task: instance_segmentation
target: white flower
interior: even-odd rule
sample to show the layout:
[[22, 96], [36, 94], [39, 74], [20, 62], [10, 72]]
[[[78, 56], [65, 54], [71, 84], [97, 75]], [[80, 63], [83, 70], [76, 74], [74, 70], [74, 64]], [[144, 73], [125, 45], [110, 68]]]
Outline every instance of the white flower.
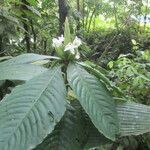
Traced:
[[64, 51], [69, 51], [73, 54], [75, 54], [75, 48], [78, 48], [72, 43], [70, 43], [66, 45]]
[[73, 42], [74, 43], [70, 43], [66, 45], [64, 51], [69, 51], [73, 54], [75, 54], [75, 49], [77, 48], [82, 44], [81, 39], [76, 36]]
[[52, 42], [53, 42], [52, 46], [56, 48], [60, 47], [63, 43], [64, 42], [64, 38], [62, 34], [61, 37], [55, 38], [53, 38]]
[[77, 49], [75, 52], [75, 48], [76, 48], [78, 47], [73, 44], [73, 43], [69, 43], [68, 46], [67, 44], [64, 51], [70, 51], [74, 56], [75, 54], [76, 52], [76, 54], [75, 58], [78, 59], [80, 58], [80, 54]]
[[[65, 47], [64, 51], [70, 51], [73, 55], [75, 55], [75, 58], [78, 59], [80, 58], [80, 54], [77, 49], [82, 44], [81, 39], [76, 36], [74, 40], [72, 43], [69, 43]], [[75, 50], [76, 49], [76, 50]], [[75, 54], [76, 54], [76, 55]]]
[[81, 39], [76, 36], [73, 42], [73, 46], [74, 44], [77, 48], [78, 47], [82, 44]]
[[77, 53], [75, 57], [77, 59], [81, 58], [80, 57], [80, 54], [77, 50]]

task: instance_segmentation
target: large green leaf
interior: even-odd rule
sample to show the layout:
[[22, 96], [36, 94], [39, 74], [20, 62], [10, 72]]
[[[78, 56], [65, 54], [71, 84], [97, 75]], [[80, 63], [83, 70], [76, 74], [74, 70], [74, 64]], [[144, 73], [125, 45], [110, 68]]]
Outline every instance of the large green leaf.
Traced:
[[40, 145], [39, 144], [35, 150], [82, 150], [83, 148], [83, 146], [87, 138], [85, 127], [85, 123], [83, 119], [83, 115], [80, 114], [82, 113], [78, 113], [78, 111], [70, 105], [68, 103], [67, 108], [67, 112], [66, 110], [65, 114], [62, 119], [55, 128], [55, 129]]
[[102, 67], [96, 64], [95, 64], [92, 62], [88, 60], [87, 60], [83, 62], [78, 62], [79, 64], [86, 67], [86, 66], [89, 67], [89, 66], [93, 68], [94, 69], [98, 70], [103, 74], [108, 74], [108, 71]]
[[46, 71], [47, 69], [43, 67], [29, 64], [13, 65], [12, 66], [8, 65], [4, 64], [6, 65], [1, 65], [0, 68], [0, 80], [4, 80], [8, 79], [11, 80], [23, 80], [25, 81], [30, 79]]
[[150, 106], [148, 106], [136, 103], [126, 103], [124, 104], [119, 104], [117, 105], [117, 109], [119, 121], [120, 135], [123, 136], [137, 135], [145, 133], [150, 132]]
[[98, 130], [108, 138], [112, 140], [115, 140], [116, 134], [118, 134], [118, 121], [117, 117], [116, 106], [114, 101], [112, 97], [106, 88], [97, 78], [90, 74], [78, 65], [76, 64], [71, 64], [68, 66], [67, 73], [68, 81], [70, 84], [73, 90], [77, 96], [82, 106]]
[[[129, 136], [132, 138], [131, 136], [133, 135], [137, 135], [146, 133], [150, 132], [150, 106], [148, 106], [136, 103], [124, 103], [122, 104], [118, 104], [117, 107], [117, 111], [119, 119], [119, 122], [120, 136]], [[110, 143], [110, 141], [106, 140], [93, 126], [89, 121], [89, 132], [88, 139], [85, 146], [87, 148], [92, 148], [96, 146], [100, 146], [103, 144]], [[86, 114], [83, 114], [83, 113], [79, 115], [84, 115], [84, 118], [86, 118]], [[88, 119], [87, 120], [88, 122]]]
[[120, 87], [116, 87], [114, 83], [108, 79], [104, 73], [105, 69], [104, 71], [100, 66], [98, 69], [92, 65], [92, 66], [85, 62], [80, 62], [79, 64], [82, 66], [88, 71], [95, 76], [102, 82], [110, 89], [113, 91], [114, 91], [120, 96], [125, 96], [123, 92], [122, 93], [121, 89], [118, 88]]
[[60, 59], [58, 57], [43, 55], [41, 55], [30, 53], [26, 54], [23, 54], [13, 58], [9, 60], [5, 61], [1, 63], [0, 62], [0, 66], [3, 65], [14, 65], [21, 64], [30, 63], [46, 59]]
[[54, 68], [26, 82], [26, 83], [15, 88], [10, 95], [6, 95], [0, 104], [0, 150], [29, 150], [33, 148], [38, 144], [50, 133], [51, 133], [55, 126], [60, 120], [64, 114], [66, 109], [66, 100], [65, 102], [66, 95], [66, 91], [61, 72], [60, 68]]

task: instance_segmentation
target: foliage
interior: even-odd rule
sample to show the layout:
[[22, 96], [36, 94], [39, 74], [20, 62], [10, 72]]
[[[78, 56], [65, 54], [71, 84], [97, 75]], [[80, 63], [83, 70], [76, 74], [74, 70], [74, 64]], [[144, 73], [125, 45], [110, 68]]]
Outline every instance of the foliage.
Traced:
[[126, 1], [116, 0], [78, 0], [74, 1], [70, 0], [1, 0], [0, 3], [0, 150], [31, 150], [29, 149], [39, 150], [52, 149], [57, 150], [61, 149], [68, 150], [85, 149], [116, 150], [131, 149], [135, 150], [140, 149], [149, 150], [150, 148], [150, 113], [149, 100], [150, 66], [149, 62], [150, 58], [149, 48], [150, 48], [149, 16], [150, 10], [148, 6], [148, 0], [130, 0]]
[[[51, 37], [56, 36], [58, 26], [55, 24], [58, 24], [58, 20], [57, 13], [55, 13], [57, 9], [57, 6], [54, 0], [49, 2], [50, 1], [44, 1], [46, 2], [39, 3], [36, 1], [31, 0], [26, 2], [28, 4], [25, 4], [26, 8], [27, 9], [23, 9], [24, 5], [21, 1], [15, 0], [5, 1], [2, 8], [0, 8], [0, 12], [1, 12], [3, 18], [4, 18], [1, 25], [1, 29], [5, 30], [5, 35], [6, 36], [2, 35], [5, 40], [7, 37], [7, 41], [7, 45], [11, 45], [11, 52], [9, 47], [7, 50], [10, 50], [6, 53], [15, 54], [19, 54], [26, 50], [26, 46], [27, 44], [24, 36], [27, 35], [29, 40], [28, 46], [29, 45], [31, 49], [29, 52], [33, 52], [45, 54], [48, 52], [46, 51], [52, 52], [51, 48]], [[6, 42], [3, 42], [3, 47], [6, 43]], [[26, 28], [27, 26], [28, 30], [27, 32]]]
[[[5, 150], [5, 149], [10, 150], [14, 149], [18, 150], [39, 149], [77, 149], [75, 148], [81, 149], [85, 146], [91, 133], [89, 129], [94, 128], [95, 132], [99, 136], [104, 136], [106, 141], [107, 137], [111, 141], [115, 141], [118, 137], [126, 135], [138, 135], [150, 131], [149, 124], [149, 107], [147, 106], [135, 104], [124, 104], [118, 105], [109, 90], [110, 88], [115, 90], [117, 89], [104, 75], [105, 70], [100, 67], [96, 69], [91, 67], [92, 63], [88, 64], [85, 62], [78, 62], [79, 57], [75, 57], [79, 54], [78, 48], [81, 44], [81, 40], [77, 37], [74, 39], [70, 33], [68, 21], [66, 18], [64, 37], [63, 36], [53, 39], [53, 45], [56, 50], [56, 54], [60, 57], [56, 57], [33, 54], [29, 54], [21, 55], [0, 63], [0, 67], [3, 71], [0, 75], [0, 80], [16, 80], [27, 81], [24, 83], [14, 88], [11, 93], [5, 96], [0, 103], [0, 122], [4, 122], [0, 126], [0, 147]], [[73, 92], [73, 101], [79, 101], [79, 107], [74, 106], [70, 100], [69, 96], [70, 90]], [[146, 116], [147, 120], [145, 124], [141, 124], [141, 120], [145, 119]], [[53, 62], [49, 63], [48, 59], [54, 59]], [[135, 106], [138, 111], [132, 111]], [[85, 127], [87, 128], [82, 134], [82, 131]], [[125, 110], [131, 108], [131, 112]]]
[[[126, 55], [120, 55], [120, 57], [115, 61], [110, 61], [108, 64], [109, 68], [111, 68], [111, 70], [109, 74], [111, 78], [115, 81], [117, 87], [118, 86], [131, 98], [129, 99], [137, 102], [141, 101], [141, 103], [148, 104], [150, 104], [149, 97], [149, 91], [150, 75], [148, 70], [150, 65], [148, 61], [150, 58], [150, 54], [148, 50], [144, 51], [138, 51], [140, 50], [136, 51], [136, 54], [134, 55], [130, 54]], [[135, 55], [139, 55], [137, 56], [139, 57], [135, 56]], [[147, 101], [144, 100], [147, 99]]]

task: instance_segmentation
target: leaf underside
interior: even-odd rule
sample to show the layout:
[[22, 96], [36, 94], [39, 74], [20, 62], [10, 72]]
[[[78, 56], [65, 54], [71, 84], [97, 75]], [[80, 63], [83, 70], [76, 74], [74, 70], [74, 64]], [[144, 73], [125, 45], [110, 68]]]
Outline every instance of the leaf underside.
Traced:
[[8, 60], [0, 63], [0, 67], [2, 65], [11, 65], [9, 66], [13, 65], [26, 64], [27, 64], [41, 60], [48, 59], [58, 59], [58, 57], [44, 55], [40, 55], [32, 53], [27, 53], [29, 54], [23, 54]]
[[75, 64], [70, 64], [67, 70], [67, 73], [68, 81], [74, 92], [77, 96], [82, 106], [91, 119], [91, 120], [95, 126], [103, 135], [112, 140], [115, 140], [116, 134], [118, 134], [118, 124], [116, 107], [115, 103], [108, 91], [98, 79], [92, 75], [91, 75], [81, 67], [79, 65]]
[[33, 148], [38, 144], [50, 133], [51, 133], [55, 126], [60, 120], [64, 114], [66, 109], [66, 100], [65, 102], [66, 95], [66, 91], [62, 76], [61, 77], [61, 72], [60, 68], [54, 68], [26, 82], [26, 83], [15, 88], [10, 95], [6, 95], [0, 104], [0, 150], [29, 150]]
[[21, 80], [25, 81], [29, 80], [34, 77], [48, 70], [48, 69], [45, 68], [41, 66], [39, 66], [28, 64], [14, 65], [10, 66], [12, 65], [8, 65], [4, 64], [6, 65], [0, 65], [0, 80], [7, 80], [5, 79], [12, 80]]
[[[118, 104], [117, 107], [117, 111], [119, 119], [119, 123], [120, 135], [122, 137], [127, 136], [138, 135], [150, 132], [150, 106], [148, 106], [136, 103], [127, 103], [129, 104], [124, 103], [122, 104]], [[101, 146], [103, 144], [110, 143], [110, 141], [106, 140], [93, 126], [89, 124], [89, 131], [90, 131], [87, 142], [86, 143], [85, 148], [92, 148], [97, 146]], [[83, 115], [86, 117], [86, 116], [84, 113]]]
[[150, 106], [142, 105], [144, 104], [132, 103], [127, 103], [123, 104], [117, 105], [117, 110], [119, 121], [120, 135], [123, 136], [137, 135], [142, 134], [149, 132], [150, 132]]

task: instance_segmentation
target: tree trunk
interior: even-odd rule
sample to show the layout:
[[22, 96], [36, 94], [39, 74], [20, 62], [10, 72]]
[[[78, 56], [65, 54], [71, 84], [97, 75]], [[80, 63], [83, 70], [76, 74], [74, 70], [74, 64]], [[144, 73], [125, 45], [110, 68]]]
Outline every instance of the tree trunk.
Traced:
[[36, 38], [37, 40], [36, 33], [34, 27], [33, 22], [34, 21], [30, 20], [32, 33], [33, 37], [33, 48], [35, 53], [36, 49]]
[[47, 40], [45, 38], [44, 43], [44, 53], [46, 56], [47, 52]]
[[59, 10], [59, 33], [60, 35], [64, 33], [64, 24], [66, 17], [68, 13], [67, 5], [65, 0], [58, 0]]
[[24, 34], [25, 38], [24, 36], [25, 39], [27, 51], [27, 53], [30, 53], [31, 52], [30, 39], [30, 35], [29, 34], [30, 30], [29, 25], [25, 22], [27, 20], [28, 20], [28, 18], [24, 11], [28, 10], [29, 9], [25, 6], [30, 4], [25, 0], [22, 0], [22, 3], [21, 8], [23, 13], [22, 16], [24, 20], [26, 20], [24, 21], [23, 22], [23, 26], [25, 31]]
[[[80, 18], [78, 16], [77, 21], [77, 31], [80, 30]], [[77, 10], [79, 14], [80, 12], [80, 0], [77, 0]]]

